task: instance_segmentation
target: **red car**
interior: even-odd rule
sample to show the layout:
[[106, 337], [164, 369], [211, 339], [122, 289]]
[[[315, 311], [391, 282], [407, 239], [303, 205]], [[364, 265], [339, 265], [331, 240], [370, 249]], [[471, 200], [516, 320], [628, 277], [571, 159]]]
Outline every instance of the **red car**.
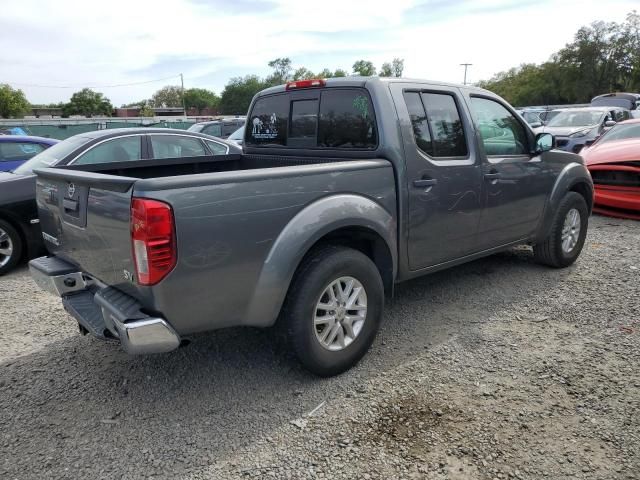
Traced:
[[595, 190], [595, 201], [594, 212], [615, 217], [640, 220], [640, 118], [617, 123], [614, 127], [604, 134], [589, 147], [581, 152], [593, 179]]

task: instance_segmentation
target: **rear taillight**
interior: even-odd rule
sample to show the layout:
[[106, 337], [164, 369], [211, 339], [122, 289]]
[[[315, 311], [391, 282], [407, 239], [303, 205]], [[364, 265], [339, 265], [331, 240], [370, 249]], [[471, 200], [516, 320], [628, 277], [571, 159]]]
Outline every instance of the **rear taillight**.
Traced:
[[167, 204], [159, 201], [142, 198], [133, 198], [131, 206], [131, 235], [134, 260], [138, 282], [142, 285], [154, 285], [164, 278], [175, 266], [177, 257], [176, 252], [175, 232], [172, 208]]
[[285, 89], [287, 90], [307, 88], [322, 87], [326, 85], [326, 79], [309, 79], [307, 80], [303, 80], [293, 81], [286, 83]]

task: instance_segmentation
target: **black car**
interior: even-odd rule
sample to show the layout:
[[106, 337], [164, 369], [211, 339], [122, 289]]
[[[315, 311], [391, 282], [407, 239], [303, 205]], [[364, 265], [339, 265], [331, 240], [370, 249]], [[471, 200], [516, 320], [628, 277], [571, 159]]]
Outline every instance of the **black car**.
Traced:
[[246, 118], [241, 117], [229, 118], [218, 120], [197, 123], [189, 127], [188, 131], [198, 132], [225, 139], [233, 133], [239, 128], [245, 125]]
[[61, 166], [95, 171], [101, 165], [140, 160], [223, 155], [230, 153], [241, 153], [241, 149], [236, 145], [199, 133], [178, 130], [145, 128], [125, 128], [89, 132], [70, 137], [35, 156], [11, 172], [0, 172], [0, 276], [13, 268], [23, 256], [33, 257], [43, 249], [43, 245], [35, 199], [35, 177], [32, 172], [35, 168]]

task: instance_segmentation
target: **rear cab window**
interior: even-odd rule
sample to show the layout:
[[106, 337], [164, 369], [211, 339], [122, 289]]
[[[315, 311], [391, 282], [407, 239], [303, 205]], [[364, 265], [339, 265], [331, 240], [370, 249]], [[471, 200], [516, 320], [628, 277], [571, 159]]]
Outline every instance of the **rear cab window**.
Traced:
[[371, 150], [377, 147], [378, 141], [374, 111], [368, 92], [361, 88], [335, 88], [330, 88], [281, 93], [260, 97], [255, 103], [247, 122], [245, 130], [245, 144], [249, 146], [268, 146], [294, 148]]

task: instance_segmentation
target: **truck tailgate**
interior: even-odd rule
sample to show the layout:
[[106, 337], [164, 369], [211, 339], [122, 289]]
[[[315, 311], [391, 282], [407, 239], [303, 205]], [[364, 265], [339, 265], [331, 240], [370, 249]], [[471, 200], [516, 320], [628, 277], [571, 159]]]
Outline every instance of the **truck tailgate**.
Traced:
[[126, 285], [125, 290], [131, 290], [130, 274], [135, 271], [131, 245], [130, 224], [131, 194], [136, 178], [107, 175], [96, 173], [47, 168], [37, 170], [36, 195], [43, 236], [48, 250], [55, 255], [73, 264], [106, 284], [115, 286]]

